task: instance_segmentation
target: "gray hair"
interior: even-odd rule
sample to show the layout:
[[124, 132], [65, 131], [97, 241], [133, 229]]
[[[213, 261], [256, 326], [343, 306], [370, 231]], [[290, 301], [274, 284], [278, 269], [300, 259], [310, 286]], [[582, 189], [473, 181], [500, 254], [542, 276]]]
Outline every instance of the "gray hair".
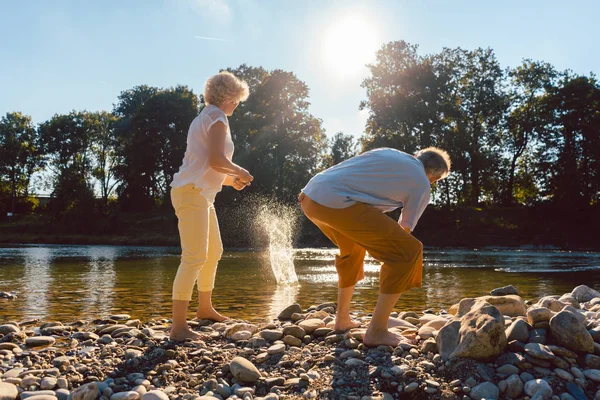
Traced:
[[447, 177], [450, 172], [451, 166], [451, 160], [447, 152], [441, 149], [434, 147], [428, 147], [417, 152], [415, 156], [424, 165], [425, 171], [428, 175], [436, 179], [442, 179]]

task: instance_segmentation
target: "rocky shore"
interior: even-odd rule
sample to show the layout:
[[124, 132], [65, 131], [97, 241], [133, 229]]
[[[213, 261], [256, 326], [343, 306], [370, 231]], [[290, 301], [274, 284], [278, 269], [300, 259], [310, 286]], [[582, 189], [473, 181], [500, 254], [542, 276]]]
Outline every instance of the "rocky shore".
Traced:
[[368, 349], [361, 341], [369, 318], [364, 318], [362, 327], [338, 334], [331, 329], [336, 304], [328, 303], [303, 309], [297, 303], [284, 309], [277, 320], [260, 325], [238, 320], [215, 323], [205, 320], [189, 321], [193, 328], [207, 336], [203, 342], [175, 342], [168, 339], [169, 320], [165, 319], [141, 322], [126, 315], [114, 315], [102, 320], [69, 322], [5, 321], [0, 324], [0, 400], [109, 400], [285, 399], [394, 399], [600, 399], [600, 293], [586, 286], [579, 286], [570, 293], [542, 298], [533, 304], [522, 299], [513, 286], [493, 290], [490, 295], [462, 300], [448, 310], [405, 311], [394, 314], [390, 324], [404, 339], [398, 347], [382, 346]]

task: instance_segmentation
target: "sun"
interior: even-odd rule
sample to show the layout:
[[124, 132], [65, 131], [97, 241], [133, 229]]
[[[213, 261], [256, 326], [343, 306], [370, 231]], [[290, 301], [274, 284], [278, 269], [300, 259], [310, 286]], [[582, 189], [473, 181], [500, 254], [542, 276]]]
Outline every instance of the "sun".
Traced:
[[332, 23], [325, 32], [323, 44], [323, 58], [325, 66], [337, 74], [343, 76], [355, 75], [363, 69], [366, 64], [374, 60], [377, 47], [377, 39], [375, 30], [373, 25], [369, 24], [365, 19], [358, 15], [348, 15]]

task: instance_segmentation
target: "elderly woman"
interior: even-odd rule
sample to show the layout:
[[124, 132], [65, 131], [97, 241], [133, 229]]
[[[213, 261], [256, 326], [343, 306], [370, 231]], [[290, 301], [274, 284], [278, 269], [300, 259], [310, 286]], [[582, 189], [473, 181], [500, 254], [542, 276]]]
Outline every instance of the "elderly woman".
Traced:
[[187, 323], [186, 317], [194, 286], [197, 282], [198, 290], [198, 303], [197, 318], [220, 321], [227, 319], [214, 309], [211, 301], [217, 265], [223, 251], [218, 222], [214, 206], [215, 195], [221, 191], [223, 185], [232, 186], [238, 191], [248, 186], [253, 179], [249, 172], [231, 161], [234, 150], [228, 119], [241, 101], [245, 101], [249, 95], [248, 84], [228, 72], [222, 72], [207, 79], [204, 94], [205, 107], [192, 122], [188, 131], [186, 152], [181, 166], [171, 184], [171, 200], [177, 216], [182, 251], [181, 260], [173, 285], [173, 321], [170, 336], [172, 340], [199, 339], [201, 335], [191, 330]]
[[[414, 156], [387, 147], [366, 152], [315, 175], [302, 190], [299, 199], [303, 212], [340, 249], [334, 263], [338, 274], [338, 306], [335, 324], [335, 329], [341, 332], [361, 325], [350, 318], [350, 304], [356, 283], [364, 277], [364, 259], [366, 252], [381, 263], [379, 297], [363, 341], [368, 346], [384, 345], [397, 346], [401, 340], [400, 336], [388, 330], [389, 316], [401, 293], [411, 288], [421, 286], [423, 244], [411, 234], [429, 201], [431, 184], [447, 176], [451, 165], [450, 158], [445, 151], [435, 148], [428, 148], [420, 151]], [[403, 206], [401, 217], [397, 223], [383, 213]]]

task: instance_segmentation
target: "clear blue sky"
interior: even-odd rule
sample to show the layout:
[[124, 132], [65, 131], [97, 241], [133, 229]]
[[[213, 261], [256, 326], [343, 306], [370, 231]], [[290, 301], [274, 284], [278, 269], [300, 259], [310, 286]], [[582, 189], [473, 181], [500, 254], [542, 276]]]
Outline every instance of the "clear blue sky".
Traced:
[[[366, 74], [365, 68], [350, 73], [335, 62], [349, 57], [354, 62], [362, 63], [361, 43], [346, 43], [344, 37], [352, 39], [346, 29], [354, 26], [339, 22], [358, 18], [370, 29], [368, 48], [401, 39], [420, 46], [422, 53], [438, 52], [444, 47], [492, 47], [503, 67], [516, 65], [524, 58], [548, 61], [560, 70], [569, 68], [578, 73], [600, 72], [599, 22], [600, 1], [505, 0], [501, 2], [482, 0], [456, 0], [402, 1], [398, 0], [346, 1], [307, 0], [298, 1], [244, 0], [114, 0], [91, 1], [69, 0], [0, 0], [0, 115], [15, 110], [31, 115], [37, 124], [57, 113], [65, 113], [71, 110], [111, 110], [120, 91], [142, 84], [164, 87], [185, 84], [201, 94], [205, 79], [220, 69], [243, 64], [292, 71], [310, 87], [311, 113], [322, 120], [329, 136], [341, 131], [356, 135], [362, 134], [366, 115], [358, 112], [358, 103], [366, 97], [360, 83]], [[332, 47], [351, 48], [348, 53], [325, 55]]]

